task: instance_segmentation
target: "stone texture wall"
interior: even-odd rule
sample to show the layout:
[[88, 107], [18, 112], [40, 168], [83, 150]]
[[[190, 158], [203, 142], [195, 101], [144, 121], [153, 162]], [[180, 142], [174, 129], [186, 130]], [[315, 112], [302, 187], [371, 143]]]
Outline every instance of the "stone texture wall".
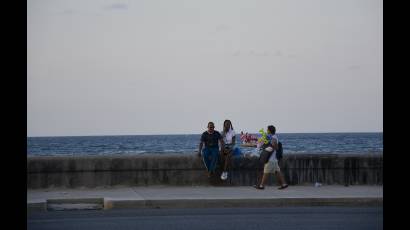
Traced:
[[[344, 154], [340, 155], [332, 154], [306, 154], [302, 155], [287, 155], [280, 163], [281, 170], [284, 175], [285, 179], [288, 183], [293, 185], [300, 184], [308, 184], [318, 182], [324, 184], [331, 184], [354, 185], [362, 184], [369, 185], [383, 185], [383, 155], [379, 154], [364, 155], [352, 154]], [[231, 184], [240, 185], [254, 183], [257, 172], [263, 171], [263, 167], [258, 168], [257, 162], [253, 159], [245, 159], [234, 161], [234, 168], [231, 180]], [[270, 184], [275, 182], [274, 176], [270, 176]]]
[[[232, 158], [229, 173], [229, 178], [226, 182], [219, 179], [220, 167], [216, 176], [207, 179], [206, 170], [201, 159], [194, 154], [169, 154], [165, 155], [157, 154], [150, 155], [128, 156], [94, 156], [72, 157], [27, 157], [27, 188], [31, 189], [59, 187], [67, 188], [88, 187], [132, 186], [161, 185], [204, 185], [223, 186], [236, 185], [247, 186], [255, 183], [258, 175], [263, 171], [263, 166], [258, 164], [257, 158]], [[286, 180], [291, 185], [314, 183], [352, 185], [358, 184], [383, 185], [383, 154], [359, 155], [309, 154], [305, 155], [286, 155], [280, 164]], [[271, 176], [268, 184], [275, 184], [275, 177]]]

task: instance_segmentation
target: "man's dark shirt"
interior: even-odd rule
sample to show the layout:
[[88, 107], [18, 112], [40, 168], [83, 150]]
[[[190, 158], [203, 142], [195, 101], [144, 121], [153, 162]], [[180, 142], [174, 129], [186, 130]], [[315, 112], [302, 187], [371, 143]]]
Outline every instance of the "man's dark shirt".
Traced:
[[203, 142], [205, 143], [205, 147], [218, 147], [219, 149], [219, 145], [218, 140], [222, 138], [222, 137], [218, 131], [215, 131], [211, 134], [210, 134], [206, 131], [202, 134], [201, 138], [201, 142]]

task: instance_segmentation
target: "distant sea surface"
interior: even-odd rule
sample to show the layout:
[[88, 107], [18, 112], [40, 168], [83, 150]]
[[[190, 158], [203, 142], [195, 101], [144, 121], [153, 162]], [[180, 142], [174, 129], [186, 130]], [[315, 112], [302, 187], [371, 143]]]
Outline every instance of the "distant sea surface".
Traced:
[[[185, 154], [192, 153], [198, 150], [200, 134], [194, 134], [190, 135], [138, 135], [116, 136], [88, 136], [54, 137], [27, 137], [27, 156], [72, 156], [95, 155], [127, 155], [176, 153]], [[283, 144], [284, 154], [319, 153], [341, 154], [345, 153], [366, 154], [372, 153], [379, 154], [383, 154], [383, 133], [286, 133], [280, 134], [278, 134], [279, 139]], [[236, 136], [237, 146], [242, 153], [252, 153], [256, 148], [240, 147], [240, 140], [239, 135]]]

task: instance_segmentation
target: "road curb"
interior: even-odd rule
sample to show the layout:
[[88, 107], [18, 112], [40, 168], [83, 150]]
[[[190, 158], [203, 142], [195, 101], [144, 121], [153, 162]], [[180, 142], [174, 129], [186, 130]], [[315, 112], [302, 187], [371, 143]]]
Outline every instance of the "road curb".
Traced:
[[246, 207], [254, 208], [261, 207], [316, 206], [383, 206], [383, 197], [367, 197], [323, 198], [263, 198], [241, 199], [158, 199], [154, 200], [134, 199], [122, 199], [105, 197], [105, 198], [50, 199], [43, 202], [36, 201], [36, 202], [27, 203], [27, 211], [43, 211], [68, 210], [105, 209], [103, 210], [135, 208], [144, 209], [177, 208], [223, 208]]
[[361, 198], [281, 198], [265, 199], [267, 198], [259, 199], [189, 199], [167, 200], [146, 200], [144, 208], [223, 208], [246, 207], [274, 207], [297, 206], [383, 206], [383, 198], [365, 198], [359, 197]]
[[47, 202], [45, 201], [42, 201], [38, 202], [28, 202], [27, 205], [27, 212], [37, 212], [41, 211], [39, 212], [47, 211]]
[[132, 208], [146, 208], [146, 200], [140, 199], [131, 199], [127, 200], [123, 199], [105, 198], [104, 199], [104, 208], [105, 210], [110, 209]]

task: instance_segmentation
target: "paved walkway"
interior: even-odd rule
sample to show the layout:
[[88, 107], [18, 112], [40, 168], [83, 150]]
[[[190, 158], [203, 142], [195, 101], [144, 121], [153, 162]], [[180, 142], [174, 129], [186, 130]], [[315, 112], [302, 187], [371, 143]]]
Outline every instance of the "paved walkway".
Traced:
[[235, 186], [223, 187], [201, 186], [164, 186], [130, 187], [101, 188], [89, 189], [49, 189], [27, 190], [27, 203], [28, 211], [35, 211], [77, 209], [101, 209], [124, 208], [177, 208], [230, 207], [261, 207], [284, 206], [295, 206], [300, 205], [305, 206], [328, 205], [351, 205], [355, 206], [368, 205], [375, 205], [382, 206], [383, 200], [383, 186], [351, 186], [325, 185], [318, 187], [297, 185], [299, 186], [290, 186], [286, 189], [282, 190], [278, 190], [276, 186], [269, 186], [262, 190], [257, 190], [249, 186]]

